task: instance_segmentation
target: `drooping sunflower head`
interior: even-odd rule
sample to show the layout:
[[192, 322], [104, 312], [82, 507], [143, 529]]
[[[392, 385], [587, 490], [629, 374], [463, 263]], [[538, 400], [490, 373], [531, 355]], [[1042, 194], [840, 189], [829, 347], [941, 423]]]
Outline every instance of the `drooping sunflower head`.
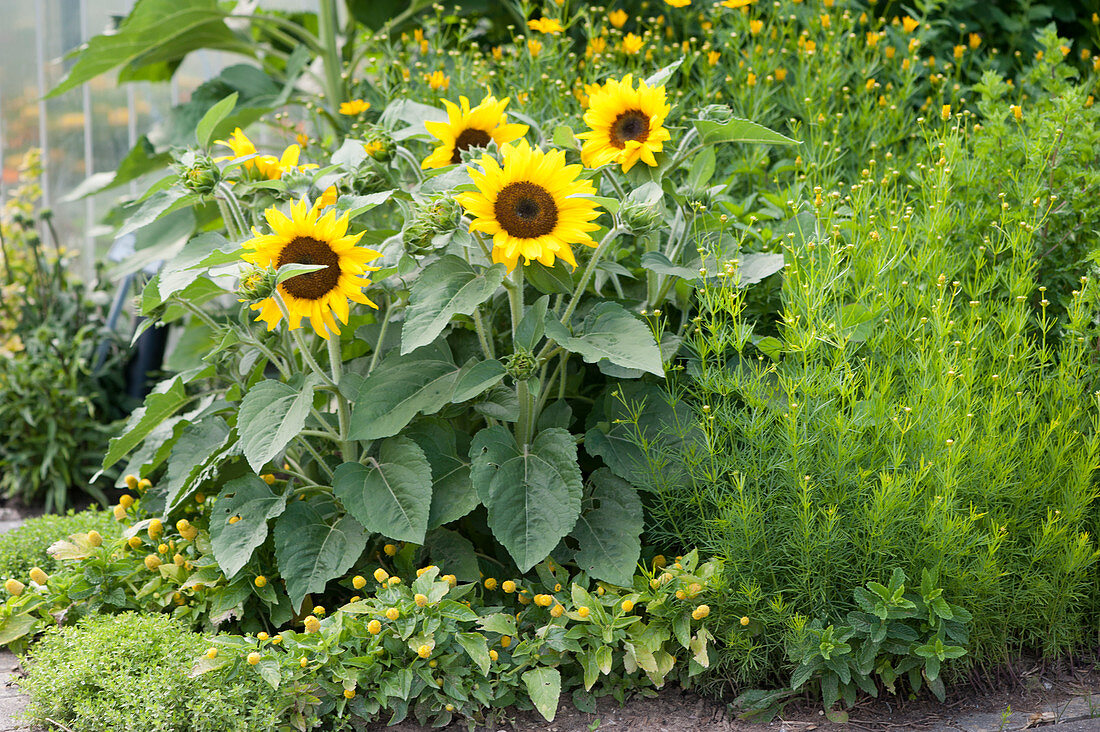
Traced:
[[508, 123], [504, 110], [510, 99], [498, 100], [490, 94], [476, 107], [471, 108], [468, 99], [460, 96], [460, 106], [444, 99], [448, 114], [448, 122], [425, 122], [428, 132], [441, 142], [422, 163], [422, 168], [440, 168], [461, 162], [461, 151], [474, 147], [483, 147], [494, 141], [498, 146], [515, 141], [527, 133], [528, 125]]
[[481, 171], [471, 170], [470, 175], [478, 191], [459, 193], [457, 200], [473, 218], [469, 230], [487, 234], [493, 237], [492, 259], [514, 269], [522, 255], [526, 264], [536, 260], [551, 267], [557, 257], [576, 267], [576, 261], [571, 248], [573, 244], [597, 245], [588, 233], [599, 227], [592, 221], [600, 215], [596, 202], [587, 197], [595, 194], [595, 188], [589, 180], [577, 180], [582, 166], [565, 164], [565, 152], [557, 150], [546, 153], [530, 147], [526, 141], [501, 146], [503, 167], [487, 154], [480, 161]]
[[[254, 237], [242, 245], [249, 250], [241, 255], [243, 259], [260, 267], [275, 269], [293, 263], [325, 266], [321, 269], [294, 276], [276, 286], [286, 306], [291, 330], [300, 327], [303, 318], [308, 318], [315, 331], [323, 338], [340, 331], [333, 314], [346, 324], [349, 316], [348, 299], [377, 308], [361, 291], [371, 283], [364, 274], [379, 268], [366, 265], [381, 255], [376, 251], [357, 245], [363, 233], [348, 235], [348, 213], [338, 219], [332, 208], [321, 216], [321, 208], [310, 206], [305, 198], [291, 205], [290, 217], [273, 206], [264, 212], [272, 233], [264, 235], [253, 229]], [[266, 322], [269, 330], [274, 329], [284, 315], [273, 295], [251, 306], [252, 310], [260, 310], [257, 319]]]
[[666, 102], [665, 86], [650, 87], [642, 80], [635, 89], [631, 74], [627, 74], [621, 81], [610, 79], [602, 86], [590, 93], [588, 109], [583, 118], [590, 130], [577, 136], [586, 141], [582, 149], [582, 160], [586, 166], [597, 167], [610, 163], [621, 163], [624, 173], [640, 160], [651, 166], [658, 165], [654, 154], [663, 151], [663, 143], [671, 140], [664, 123], [672, 107]]

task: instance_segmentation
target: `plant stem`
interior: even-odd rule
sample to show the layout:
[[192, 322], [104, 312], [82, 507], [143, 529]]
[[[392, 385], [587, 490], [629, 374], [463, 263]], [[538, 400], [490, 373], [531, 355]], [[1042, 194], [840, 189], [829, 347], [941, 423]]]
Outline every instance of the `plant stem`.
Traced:
[[589, 261], [565, 311], [561, 318], [562, 324], [567, 324], [594, 273], [596, 266], [610, 244], [618, 235], [626, 230], [619, 226], [615, 226], [602, 239]]
[[350, 411], [348, 402], [344, 395], [339, 391], [339, 386], [342, 376], [342, 365], [341, 342], [338, 334], [331, 333], [327, 345], [333, 382], [337, 385], [336, 396], [339, 433], [342, 440], [341, 451], [344, 460], [349, 460], [352, 453], [353, 446], [348, 439], [350, 419]]
[[392, 305], [392, 300], [387, 296], [382, 322], [378, 338], [374, 346], [370, 361], [365, 376], [369, 375], [372, 372], [378, 361], [389, 324]]
[[488, 359], [495, 359], [495, 352], [493, 348], [492, 342], [487, 336], [486, 329], [482, 320], [482, 315], [480, 307], [475, 309], [472, 316], [478, 339], [484, 355]]
[[290, 314], [277, 285], [273, 297], [287, 323], [288, 329], [294, 341], [306, 364], [327, 384], [338, 390], [338, 384], [332, 380], [327, 371], [320, 366], [298, 329], [290, 329]]
[[336, 0], [319, 0], [318, 24], [319, 38], [322, 50], [322, 59], [326, 82], [326, 92], [330, 108], [334, 113], [345, 100], [344, 90], [341, 75], [342, 69], [339, 51], [337, 47], [337, 9]]
[[524, 278], [524, 271], [522, 266], [517, 266], [513, 273], [513, 287], [508, 289], [508, 294], [510, 307], [512, 336], [515, 338], [518, 326], [523, 317], [524, 311], [524, 298], [523, 294]]

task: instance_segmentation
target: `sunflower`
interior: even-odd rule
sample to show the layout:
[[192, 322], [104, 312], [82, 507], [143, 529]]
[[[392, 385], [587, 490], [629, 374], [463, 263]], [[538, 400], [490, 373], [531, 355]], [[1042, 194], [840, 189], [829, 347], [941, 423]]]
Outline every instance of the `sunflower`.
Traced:
[[599, 228], [593, 221], [600, 213], [596, 203], [586, 196], [595, 195], [595, 188], [589, 180], [577, 180], [581, 165], [565, 165], [565, 152], [558, 150], [545, 153], [522, 141], [501, 146], [503, 167], [487, 154], [480, 161], [481, 171], [471, 170], [470, 175], [478, 191], [460, 193], [456, 199], [474, 219], [469, 227], [472, 232], [483, 232], [493, 237], [492, 260], [506, 264], [510, 271], [515, 268], [521, 254], [528, 264], [535, 259], [546, 266], [553, 266], [556, 256], [577, 267], [571, 244], [583, 244], [594, 247], [597, 243], [586, 233]]
[[650, 87], [642, 80], [634, 90], [632, 75], [628, 74], [620, 81], [610, 79], [600, 88], [590, 94], [588, 109], [583, 118], [590, 130], [577, 136], [586, 141], [582, 150], [582, 160], [587, 167], [598, 167], [612, 162], [621, 164], [624, 172], [629, 171], [639, 159], [651, 166], [658, 165], [653, 154], [662, 151], [663, 143], [670, 140], [670, 135], [663, 125], [671, 107], [666, 101], [665, 86]]
[[508, 123], [504, 110], [509, 101], [508, 97], [499, 101], [490, 95], [477, 106], [471, 109], [467, 97], [460, 96], [460, 107], [444, 99], [448, 114], [448, 122], [425, 122], [428, 132], [442, 143], [422, 162], [422, 168], [440, 168], [461, 162], [461, 152], [471, 147], [483, 147], [493, 140], [499, 145], [512, 142], [526, 134], [528, 126], [520, 124]]
[[[340, 333], [333, 312], [346, 325], [349, 315], [348, 299], [374, 307], [378, 307], [360, 291], [371, 282], [362, 274], [379, 269], [365, 264], [382, 255], [374, 250], [356, 246], [363, 233], [347, 235], [348, 213], [338, 219], [331, 209], [323, 215], [304, 198], [291, 206], [291, 216], [287, 216], [273, 206], [265, 211], [265, 217], [274, 234], [262, 235], [253, 228], [254, 237], [242, 245], [252, 251], [242, 254], [243, 259], [260, 267], [277, 269], [289, 263], [324, 264], [326, 268], [298, 275], [276, 285], [286, 305], [291, 330], [300, 327], [303, 318], [308, 317], [315, 331], [327, 340], [330, 333]], [[274, 329], [283, 316], [273, 296], [251, 305], [251, 309], [260, 311], [256, 319], [266, 321], [269, 330]]]
[[[214, 140], [215, 144], [221, 145], [229, 148], [234, 154], [215, 158], [215, 162], [227, 161], [250, 156], [257, 154], [257, 149], [250, 139], [245, 135], [242, 129], [238, 127], [233, 132], [228, 140]], [[255, 167], [255, 160], [249, 160], [242, 164], [246, 169]]]

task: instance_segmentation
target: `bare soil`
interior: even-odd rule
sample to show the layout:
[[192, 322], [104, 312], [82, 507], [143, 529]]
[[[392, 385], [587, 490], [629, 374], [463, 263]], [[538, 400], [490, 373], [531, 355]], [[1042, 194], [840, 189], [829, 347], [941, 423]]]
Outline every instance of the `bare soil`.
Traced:
[[[750, 732], [930, 732], [1007, 732], [1095, 718], [1095, 729], [1100, 731], [1100, 664], [1094, 661], [1073, 666], [1064, 663], [1055, 666], [1021, 665], [1002, 671], [994, 681], [955, 685], [944, 704], [925, 694], [912, 701], [895, 697], [862, 700], [849, 711], [848, 724], [835, 724], [825, 718], [819, 702], [807, 697], [797, 697], [771, 722], [744, 720], [727, 700], [710, 699], [676, 687], [662, 689], [655, 698], [634, 697], [621, 706], [609, 697], [599, 700], [595, 714], [578, 711], [568, 700], [563, 701], [553, 722], [548, 722], [534, 711], [507, 713], [491, 725], [477, 727], [478, 732]], [[388, 728], [383, 722], [366, 728], [371, 732], [424, 732], [429, 729], [408, 720]], [[465, 722], [454, 722], [447, 730], [466, 729]]]

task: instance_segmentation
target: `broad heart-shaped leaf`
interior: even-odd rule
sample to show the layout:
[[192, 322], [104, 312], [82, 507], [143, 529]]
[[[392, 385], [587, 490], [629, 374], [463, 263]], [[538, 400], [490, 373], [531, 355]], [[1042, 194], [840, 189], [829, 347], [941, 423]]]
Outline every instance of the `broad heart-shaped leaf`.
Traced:
[[536, 668], [522, 674], [522, 678], [532, 702], [541, 715], [548, 721], [553, 721], [560, 697], [561, 687], [561, 679], [560, 672], [554, 668]]
[[653, 251], [644, 253], [641, 258], [641, 266], [646, 269], [654, 272], [658, 274], [671, 275], [690, 281], [696, 279], [700, 276], [698, 269], [693, 269], [689, 267], [679, 266], [672, 263], [667, 256], [660, 252]]
[[102, 464], [103, 469], [109, 468], [144, 440], [159, 424], [179, 410], [188, 400], [183, 379], [178, 375], [171, 379], [160, 383], [146, 398], [143, 406], [134, 410], [130, 415], [119, 436], [111, 439]]
[[[585, 449], [591, 455], [601, 457], [609, 468], [617, 475], [635, 486], [648, 490], [654, 490], [658, 481], [677, 483], [685, 477], [674, 462], [664, 468], [660, 475], [654, 475], [647, 455], [638, 444], [639, 439], [646, 440], [647, 450], [658, 451], [658, 455], [679, 454], [703, 442], [703, 437], [687, 406], [674, 400], [658, 387], [637, 382], [624, 382], [608, 389], [603, 396], [604, 414], [601, 424], [588, 430], [585, 436]], [[632, 423], [636, 415], [638, 424]]]
[[250, 388], [241, 401], [237, 428], [242, 449], [246, 459], [253, 470], [258, 472], [270, 461], [275, 458], [304, 427], [312, 404], [315, 381], [308, 378], [303, 385], [296, 388], [283, 382], [267, 379]]
[[500, 286], [507, 273], [506, 266], [498, 263], [484, 269], [476, 268], [457, 256], [445, 255], [424, 269], [416, 279], [411, 288], [402, 331], [402, 354], [406, 354], [433, 341], [444, 329], [455, 315], [470, 315], [477, 306], [489, 299]]
[[612, 363], [621, 367], [639, 369], [662, 377], [664, 373], [660, 351], [648, 327], [616, 302], [603, 302], [596, 306], [585, 319], [579, 335], [571, 335], [565, 327], [554, 318], [547, 319], [546, 334], [566, 350], [579, 354], [587, 363], [594, 363], [606, 358]]
[[[212, 548], [219, 567], [227, 578], [232, 578], [246, 565], [256, 548], [263, 544], [268, 534], [268, 521], [281, 515], [285, 509], [289, 494], [275, 495], [265, 481], [253, 475], [246, 475], [226, 483], [213, 506], [209, 527]], [[230, 523], [235, 516], [240, 519]]]
[[500, 382], [507, 373], [505, 366], [499, 360], [491, 359], [476, 363], [463, 371], [456, 381], [452, 396], [452, 401], [457, 404], [479, 396], [488, 389]]
[[216, 0], [189, 0], [185, 4], [174, 0], [139, 0], [115, 33], [94, 36], [81, 50], [70, 72], [47, 96], [56, 96], [116, 67], [126, 64], [134, 68], [180, 59], [190, 51], [201, 48], [213, 48], [253, 55], [253, 49], [245, 39], [236, 35], [224, 23], [228, 13], [218, 7]]
[[202, 264], [208, 260], [215, 252], [226, 252], [233, 249], [231, 262], [240, 258], [240, 247], [232, 245], [223, 236], [216, 232], [205, 232], [188, 241], [184, 247], [173, 259], [166, 263], [159, 274], [157, 288], [161, 301], [189, 286], [203, 274]]
[[636, 489], [606, 468], [600, 468], [591, 475], [590, 480], [593, 487], [591, 498], [598, 506], [581, 514], [572, 535], [580, 545], [575, 559], [579, 567], [593, 577], [623, 587], [630, 587], [641, 549], [640, 537], [643, 527], [643, 508]]
[[334, 521], [328, 520], [312, 505], [304, 501], [292, 501], [274, 526], [275, 553], [280, 575], [285, 579], [288, 594], [294, 608], [299, 608], [306, 594], [323, 592], [328, 581], [344, 574], [365, 550], [367, 536], [362, 527], [353, 517], [346, 515]]
[[344, 463], [336, 469], [333, 480], [333, 491], [345, 507], [367, 530], [395, 540], [422, 544], [427, 530], [429, 511], [432, 498], [432, 471], [423, 450], [413, 440], [406, 437], [393, 437], [382, 442], [378, 458], [368, 458], [370, 465], [353, 462]]
[[802, 143], [749, 120], [734, 118], [724, 123], [707, 120], [694, 120], [693, 123], [696, 128], [703, 143], [710, 144], [730, 142], [756, 143], [789, 145]]
[[480, 504], [480, 499], [470, 477], [470, 464], [468, 459], [469, 439], [464, 433], [458, 434], [448, 422], [437, 419], [417, 421], [405, 434], [420, 446], [431, 465], [432, 481], [432, 493], [428, 524], [429, 530], [463, 517]]
[[450, 402], [455, 382], [460, 372], [445, 345], [437, 344], [419, 349], [410, 354], [387, 356], [362, 382], [352, 400], [354, 404], [350, 424], [350, 440], [373, 440], [397, 435], [418, 413], [433, 414]]
[[164, 509], [170, 510], [195, 487], [210, 466], [223, 452], [230, 437], [230, 430], [223, 418], [215, 416], [188, 425], [172, 448], [168, 459], [164, 487]]
[[507, 428], [498, 425], [481, 430], [473, 439], [470, 450], [472, 466], [471, 476], [481, 498], [488, 510], [488, 523], [495, 537], [504, 545], [522, 572], [526, 572], [550, 553], [562, 538], [573, 529], [580, 511], [582, 487], [575, 443], [571, 434], [564, 429], [552, 428], [539, 433], [532, 444], [520, 447]]

